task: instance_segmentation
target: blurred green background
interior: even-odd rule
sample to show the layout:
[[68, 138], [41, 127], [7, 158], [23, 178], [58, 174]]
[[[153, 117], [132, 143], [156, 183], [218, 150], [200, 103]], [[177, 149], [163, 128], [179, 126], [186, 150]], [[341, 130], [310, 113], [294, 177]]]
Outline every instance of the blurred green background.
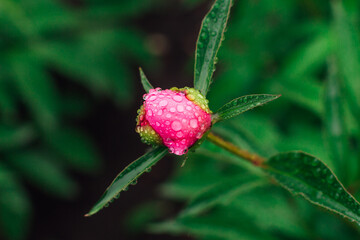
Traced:
[[[196, 194], [214, 185], [259, 175], [257, 170], [208, 142], [187, 158], [185, 166], [180, 167], [184, 159], [167, 157], [163, 160], [108, 208], [90, 218], [83, 217], [120, 170], [145, 152], [147, 146], [143, 145], [134, 130], [136, 113], [144, 93], [138, 75], [138, 66], [142, 67], [153, 85], [164, 88], [192, 86], [192, 80], [195, 44], [202, 19], [213, 2], [200, 0], [0, 0], [0, 239], [11, 240], [34, 239], [46, 240], [69, 239], [263, 239], [360, 239], [359, 227], [291, 195], [278, 187], [268, 184], [231, 198], [201, 215], [188, 218], [177, 217], [179, 212]], [[209, 93], [210, 108], [214, 111], [230, 100], [241, 95], [260, 93], [283, 94], [279, 100], [215, 127], [214, 131], [237, 145], [266, 157], [281, 151], [302, 150], [316, 156], [328, 164], [356, 197], [359, 193], [360, 181], [359, 166], [360, 114], [360, 2], [356, 0], [339, 1], [317, 0], [235, 0], [222, 48], [219, 53], [215, 80]]]

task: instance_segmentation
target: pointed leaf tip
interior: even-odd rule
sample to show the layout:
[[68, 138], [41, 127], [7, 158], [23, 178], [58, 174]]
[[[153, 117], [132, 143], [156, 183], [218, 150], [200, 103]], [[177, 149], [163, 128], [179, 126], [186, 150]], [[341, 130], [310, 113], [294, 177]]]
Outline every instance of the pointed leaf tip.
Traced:
[[130, 184], [136, 183], [137, 179], [150, 168], [154, 165], [167, 154], [168, 150], [165, 146], [159, 146], [152, 149], [148, 152], [130, 164], [122, 171], [118, 175], [110, 185], [97, 203], [93, 207], [85, 216], [88, 217], [100, 211], [103, 207], [107, 207], [114, 199], [118, 197], [121, 191], [126, 191]]
[[255, 94], [253, 95], [248, 95], [237, 98], [229, 102], [223, 106], [214, 114], [213, 119], [213, 123], [214, 123], [234, 117], [244, 112], [252, 109], [259, 106], [263, 105], [280, 97], [282, 95], [260, 94]]
[[143, 71], [141, 67], [139, 67], [140, 76], [141, 80], [141, 82], [145, 91], [148, 92], [149, 92], [150, 89], [154, 89], [154, 88], [149, 81]]

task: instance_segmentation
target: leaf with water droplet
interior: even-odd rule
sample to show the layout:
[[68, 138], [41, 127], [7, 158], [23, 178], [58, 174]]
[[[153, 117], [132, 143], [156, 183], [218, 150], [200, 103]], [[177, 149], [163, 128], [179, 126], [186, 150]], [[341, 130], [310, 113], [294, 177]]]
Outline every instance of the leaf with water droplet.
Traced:
[[230, 12], [230, 9], [232, 2], [231, 0], [217, 0], [209, 12], [203, 20], [198, 39], [197, 44], [195, 56], [194, 88], [199, 90], [205, 97], [207, 93], [212, 79], [215, 62], [215, 58], [222, 42], [225, 29]]
[[149, 81], [143, 71], [142, 68], [139, 68], [140, 75], [141, 81], [142, 84], [145, 91], [148, 92], [149, 92], [150, 89], [154, 89], [154, 88]]
[[266, 103], [276, 99], [281, 96], [279, 95], [261, 94], [257, 94], [253, 95], [249, 95], [240, 97], [233, 100], [221, 107], [213, 116], [213, 123], [214, 123], [231, 118], [251, 109], [265, 104]]
[[[360, 209], [360, 204], [343, 186], [330, 169], [320, 160], [306, 153], [298, 151], [299, 152], [293, 152], [281, 153], [269, 159], [265, 164], [264, 169], [279, 182], [279, 184], [294, 194], [299, 194], [312, 203], [339, 214], [349, 219], [360, 223], [360, 217], [359, 213]], [[305, 163], [305, 159], [309, 159], [313, 162]], [[319, 164], [312, 164], [315, 160]], [[296, 168], [298, 171], [292, 171]]]
[[167, 154], [167, 148], [163, 146], [158, 146], [145, 154], [133, 162], [129, 165], [118, 175], [107, 189], [100, 199], [93, 207], [85, 216], [90, 216], [96, 213], [101, 210], [104, 206], [108, 205], [121, 191], [126, 191], [129, 185], [136, 182], [139, 177], [149, 168], [155, 164]]

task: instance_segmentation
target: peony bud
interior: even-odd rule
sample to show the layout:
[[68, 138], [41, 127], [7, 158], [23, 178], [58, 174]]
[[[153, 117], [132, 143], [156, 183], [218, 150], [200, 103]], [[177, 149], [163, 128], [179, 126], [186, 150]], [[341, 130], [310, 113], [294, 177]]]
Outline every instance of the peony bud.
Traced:
[[159, 88], [151, 89], [148, 94], [144, 94], [144, 103], [138, 111], [137, 124], [136, 130], [140, 135], [143, 142], [153, 145], [164, 145], [168, 147], [170, 152], [179, 155], [184, 155], [193, 144], [203, 136], [203, 135], [211, 126], [211, 112], [208, 106], [208, 102], [205, 98], [199, 91], [192, 88], [185, 87], [180, 89], [174, 88], [163, 90]]

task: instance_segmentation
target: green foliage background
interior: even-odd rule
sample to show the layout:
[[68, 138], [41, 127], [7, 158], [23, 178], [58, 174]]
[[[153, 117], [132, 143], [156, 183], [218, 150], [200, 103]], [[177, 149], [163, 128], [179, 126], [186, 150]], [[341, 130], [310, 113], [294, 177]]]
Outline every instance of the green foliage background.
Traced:
[[62, 199], [74, 199], [79, 191], [78, 183], [69, 175], [69, 170], [85, 173], [95, 173], [101, 169], [101, 160], [93, 140], [76, 123], [90, 112], [94, 96], [98, 99], [110, 98], [121, 108], [126, 108], [134, 99], [134, 85], [131, 79], [130, 65], [135, 61], [147, 67], [153, 59], [145, 45], [142, 33], [127, 23], [150, 8], [155, 1], [102, 1], [92, 0], [81, 2], [78, 7], [75, 2], [49, 0], [0, 0], [0, 155], [0, 235], [9, 239], [26, 239], [33, 213], [25, 183], [33, 185], [46, 193]]
[[[83, 119], [91, 109], [90, 99], [110, 98], [121, 108], [128, 107], [135, 93], [131, 67], [135, 62], [146, 70], [156, 59], [145, 46], [145, 35], [133, 22], [145, 13], [149, 14], [165, 2], [148, 0], [114, 1], [87, 0], [78, 5], [65, 1], [43, 0], [0, 0], [0, 223], [1, 235], [9, 239], [26, 239], [33, 212], [25, 183], [30, 183], [41, 190], [56, 197], [70, 199], [76, 196], [78, 185], [69, 174], [69, 169], [89, 174], [98, 171], [101, 163], [97, 148], [86, 132], [74, 123], [79, 119]], [[279, 151], [303, 150], [324, 161], [355, 196], [359, 195], [360, 111], [360, 2], [356, 0], [339, 1], [317, 0], [239, 0], [234, 2], [224, 42], [219, 52], [215, 80], [208, 95], [211, 109], [215, 110], [232, 99], [241, 95], [260, 93], [282, 94], [281, 98], [273, 103], [216, 126], [214, 131], [240, 147], [268, 158]], [[159, 188], [163, 199], [191, 203], [176, 215], [172, 216], [171, 220], [154, 223], [157, 219], [165, 219], [166, 205], [156, 200], [137, 207], [132, 215], [127, 217], [127, 228], [135, 233], [147, 230], [154, 233], [189, 234], [203, 240], [228, 239], [358, 239], [360, 234], [358, 226], [340, 217], [311, 205], [301, 198], [292, 196], [280, 187], [260, 181], [263, 176], [260, 171], [209, 142], [205, 142], [195, 153], [190, 154], [183, 168], [179, 162], [173, 177]], [[179, 1], [185, 12], [208, 7], [213, 2], [202, 0]], [[191, 209], [200, 198], [206, 192], [208, 197], [196, 211]], [[192, 66], [193, 56], [189, 57], [189, 66]]]

